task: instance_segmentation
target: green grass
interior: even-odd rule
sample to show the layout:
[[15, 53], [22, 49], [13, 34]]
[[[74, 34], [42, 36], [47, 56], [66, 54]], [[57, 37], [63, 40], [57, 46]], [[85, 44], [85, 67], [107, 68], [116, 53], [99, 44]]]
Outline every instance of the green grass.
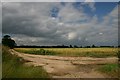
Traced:
[[24, 50], [14, 49], [19, 52], [32, 54], [41, 55], [56, 55], [57, 53], [53, 51], [46, 50], [42, 49], [36, 49]]
[[117, 57], [117, 55], [118, 49], [116, 48], [15, 48], [16, 51], [26, 53], [32, 54], [43, 55], [52, 55], [63, 56], [67, 57], [67, 56], [82, 57], [96, 57], [100, 58], [109, 57]]
[[46, 71], [41, 67], [28, 66], [24, 64], [25, 61], [21, 58], [18, 57], [14, 55], [11, 55], [8, 50], [10, 49], [6, 47], [3, 47], [2, 50], [2, 58], [3, 56], [2, 61], [2, 68], [3, 66], [2, 71], [2, 78], [50, 78], [50, 77]]
[[112, 77], [119, 77], [118, 73], [120, 72], [118, 72], [119, 70], [120, 69], [118, 64], [105, 64], [107, 65], [103, 65], [99, 68], [97, 70], [103, 73], [105, 73], [111, 76]]

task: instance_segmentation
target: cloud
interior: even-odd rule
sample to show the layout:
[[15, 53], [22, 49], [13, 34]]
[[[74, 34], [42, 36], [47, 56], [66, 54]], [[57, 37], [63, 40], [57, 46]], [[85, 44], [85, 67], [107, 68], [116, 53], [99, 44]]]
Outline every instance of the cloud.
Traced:
[[85, 2], [94, 2], [94, 0], [85, 0]]
[[90, 8], [91, 8], [92, 11], [95, 11], [96, 10], [95, 5], [95, 4], [94, 0], [92, 1], [86, 1], [83, 3], [82, 4], [82, 5], [86, 5]]
[[[39, 3], [20, 3], [22, 4], [18, 3], [9, 3], [5, 5], [8, 5], [7, 6], [5, 6], [3, 4], [3, 23], [4, 29], [3, 27], [3, 32], [8, 32], [16, 34], [25, 34], [29, 36], [41, 36], [46, 33], [46, 34], [50, 35], [51, 33], [51, 31], [55, 31], [57, 29], [55, 28], [54, 28], [56, 24], [56, 22], [51, 19], [50, 15], [50, 11], [52, 7], [57, 5], [56, 3], [55, 5], [52, 3], [50, 4], [46, 3], [45, 2], [43, 7], [43, 4], [39, 5]], [[44, 6], [45, 6], [47, 7], [45, 8]], [[49, 27], [53, 26], [52, 27], [52, 28]], [[7, 29], [8, 27], [9, 29], [9, 30]], [[8, 6], [9, 6], [10, 7], [6, 7]]]
[[[44, 3], [3, 3], [3, 34], [11, 34], [11, 35], [19, 45], [23, 44], [40, 45], [57, 45], [61, 44], [70, 45], [70, 44], [75, 45], [90, 45], [94, 44], [101, 45], [116, 45], [117, 38], [117, 34], [116, 32], [118, 28], [116, 23], [117, 21], [117, 7], [112, 10], [109, 14], [103, 17], [103, 21], [99, 22], [99, 17], [98, 19], [97, 15], [92, 16], [92, 17], [84, 12], [84, 9], [82, 5], [89, 5], [90, 9], [94, 11], [95, 9], [95, 4], [87, 3], [88, 4], [83, 4], [79, 7], [81, 7], [81, 10], [77, 10], [73, 5], [73, 3], [65, 3], [65, 5], [63, 5], [60, 3], [46, 3], [42, 2]], [[51, 12], [54, 8], [56, 10], [52, 12]], [[52, 15], [53, 13], [54, 15], [54, 16]]]
[[[118, 7], [115, 7], [108, 15], [104, 16], [103, 21], [100, 23], [95, 23], [93, 24], [97, 26], [92, 29], [96, 30], [94, 32], [89, 34], [90, 35], [94, 36], [92, 37], [88, 37], [92, 40], [90, 41], [95, 40], [97, 45], [97, 42], [99, 44], [103, 44], [103, 46], [105, 42], [105, 46], [107, 44], [111, 45], [115, 45], [113, 44], [118, 45]], [[93, 43], [95, 43], [94, 41]]]
[[[48, 0], [50, 1], [46, 0], [2, 0], [2, 2], [61, 2], [61, 0]], [[74, 0], [70, 0], [69, 2], [74, 2]], [[68, 1], [67, 0], [67, 2], [68, 2]]]
[[119, 0], [0, 0], [3, 2], [119, 2]]
[[68, 39], [71, 39], [69, 40], [77, 38], [77, 34], [73, 32], [72, 32], [68, 34]]

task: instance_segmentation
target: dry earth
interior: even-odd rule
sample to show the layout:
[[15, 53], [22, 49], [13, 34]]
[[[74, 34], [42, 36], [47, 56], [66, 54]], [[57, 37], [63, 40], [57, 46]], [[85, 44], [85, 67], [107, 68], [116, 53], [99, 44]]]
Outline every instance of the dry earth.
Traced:
[[28, 65], [41, 66], [54, 78], [111, 78], [105, 74], [100, 73], [95, 70], [99, 65], [102, 65], [108, 63], [117, 63], [118, 59], [119, 58], [114, 57], [106, 58], [99, 58], [83, 57], [62, 57], [56, 56], [40, 55], [36, 55], [28, 54], [17, 52], [13, 50], [10, 50], [11, 53], [23, 58], [24, 59], [28, 61], [29, 62], [24, 63]]

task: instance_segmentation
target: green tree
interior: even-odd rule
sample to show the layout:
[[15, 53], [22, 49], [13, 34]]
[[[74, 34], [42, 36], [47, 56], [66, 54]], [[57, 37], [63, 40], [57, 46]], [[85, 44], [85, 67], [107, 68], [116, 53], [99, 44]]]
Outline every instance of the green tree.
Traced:
[[69, 47], [72, 48], [73, 48], [71, 44]]
[[78, 48], [78, 46], [76, 45], [74, 45], [74, 48]]
[[97, 47], [93, 44], [92, 47], [93, 48]]
[[11, 48], [14, 48], [16, 45], [15, 41], [11, 39], [12, 38], [8, 35], [5, 35], [2, 39], [2, 44]]

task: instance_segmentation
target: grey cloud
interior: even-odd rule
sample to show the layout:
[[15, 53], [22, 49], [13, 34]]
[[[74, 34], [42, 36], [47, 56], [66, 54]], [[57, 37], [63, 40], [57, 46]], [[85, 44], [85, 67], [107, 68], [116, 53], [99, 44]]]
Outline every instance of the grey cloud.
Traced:
[[[49, 20], [49, 12], [52, 7], [49, 6], [52, 6], [48, 4], [47, 6], [47, 3], [45, 3], [48, 9], [46, 11], [46, 7], [45, 9], [44, 6], [43, 5], [42, 7], [38, 5], [43, 3], [36, 4], [38, 3], [25, 3], [21, 4], [23, 3], [19, 4], [19, 7], [15, 8], [15, 9], [11, 7], [9, 10], [9, 7], [6, 7], [7, 3], [6, 5], [3, 5], [3, 14], [4, 12], [3, 17], [3, 33], [7, 33], [20, 34], [25, 34], [30, 36], [34, 36], [39, 37], [37, 36], [42, 36], [44, 35], [42, 34], [47, 34], [43, 36], [47, 36], [48, 34], [49, 36], [52, 35], [51, 33], [56, 31], [54, 26], [56, 25], [50, 21]], [[32, 8], [33, 8], [34, 11], [33, 11], [33, 15], [31, 11], [32, 11]], [[49, 27], [53, 27], [52, 29]], [[43, 6], [43, 9], [40, 8], [42, 8]], [[15, 4], [14, 2], [13, 4]], [[15, 5], [14, 7], [16, 7]], [[34, 6], [32, 7], [30, 6]], [[39, 10], [40, 9], [42, 10]], [[43, 22], [44, 21], [46, 22]]]
[[[106, 45], [115, 45], [117, 41], [117, 35], [116, 30], [117, 32], [117, 27], [116, 21], [117, 23], [117, 18], [116, 14], [117, 12], [117, 8], [116, 8], [108, 15], [104, 17], [102, 22], [98, 22], [98, 18], [96, 15], [92, 17], [91, 17], [82, 11], [78, 11], [73, 8], [72, 3], [68, 3], [64, 6], [60, 4], [62, 3], [4, 3], [3, 6], [3, 16], [2, 14], [3, 20], [3, 34], [12, 34], [14, 39], [16, 40], [17, 44], [22, 44], [41, 45], [56, 45], [60, 44], [71, 45], [69, 44], [76, 45], [88, 45], [97, 44], [102, 45], [106, 43]], [[55, 7], [59, 8], [58, 18], [57, 16], [56, 18], [51, 16], [50, 12], [53, 7]], [[111, 19], [113, 19], [110, 25], [107, 24], [110, 23]], [[93, 4], [90, 8], [94, 8]], [[80, 21], [81, 22], [76, 22], [76, 21]], [[116, 26], [116, 27], [112, 27], [115, 26]]]

